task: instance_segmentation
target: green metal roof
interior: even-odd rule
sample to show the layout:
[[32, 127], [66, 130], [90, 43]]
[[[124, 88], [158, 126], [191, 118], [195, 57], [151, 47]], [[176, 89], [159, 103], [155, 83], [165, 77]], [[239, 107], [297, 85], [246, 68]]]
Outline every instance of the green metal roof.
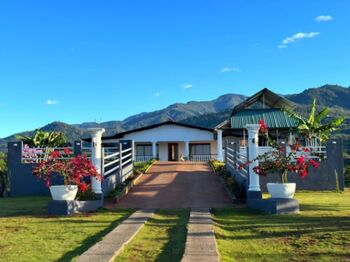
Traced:
[[270, 128], [296, 128], [298, 125], [298, 121], [294, 118], [290, 116], [284, 111], [280, 109], [272, 108], [266, 109], [246, 109], [235, 113], [231, 118], [231, 128], [236, 129], [241, 129], [245, 128], [246, 124], [258, 124], [260, 119], [264, 119], [266, 124]]

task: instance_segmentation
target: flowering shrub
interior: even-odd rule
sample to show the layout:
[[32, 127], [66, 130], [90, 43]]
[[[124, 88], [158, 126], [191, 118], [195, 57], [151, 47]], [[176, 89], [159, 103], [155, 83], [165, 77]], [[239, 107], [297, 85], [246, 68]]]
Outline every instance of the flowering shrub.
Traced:
[[260, 128], [260, 132], [265, 135], [271, 145], [273, 149], [265, 153], [260, 155], [255, 159], [240, 166], [240, 168], [247, 167], [251, 162], [259, 161], [259, 164], [253, 168], [253, 169], [256, 174], [265, 176], [270, 173], [278, 173], [280, 177], [281, 183], [287, 183], [287, 176], [288, 172], [293, 172], [299, 174], [302, 179], [308, 174], [310, 165], [316, 168], [319, 166], [319, 163], [312, 159], [308, 159], [305, 155], [306, 152], [309, 152], [309, 149], [302, 147], [298, 144], [290, 145], [291, 151], [287, 153], [284, 146], [280, 146], [277, 142], [269, 138], [267, 132], [268, 132], [268, 128], [263, 119], [259, 121]]
[[23, 146], [22, 153], [22, 159], [24, 159], [24, 162], [27, 163], [37, 163], [39, 160], [39, 156], [43, 154], [43, 151], [40, 149], [34, 148], [30, 148], [28, 144], [26, 144]]
[[79, 155], [75, 157], [67, 158], [73, 153], [68, 149], [66, 148], [61, 151], [59, 150], [55, 150], [50, 153], [49, 157], [39, 164], [33, 169], [33, 174], [38, 177], [45, 180], [45, 184], [48, 188], [51, 184], [51, 180], [53, 175], [57, 175], [62, 176], [65, 185], [77, 185], [80, 191], [84, 192], [90, 189], [91, 182], [89, 178], [94, 177], [100, 180], [102, 179], [102, 176], [98, 173], [96, 169], [93, 165], [89, 160], [86, 155], [83, 156]]

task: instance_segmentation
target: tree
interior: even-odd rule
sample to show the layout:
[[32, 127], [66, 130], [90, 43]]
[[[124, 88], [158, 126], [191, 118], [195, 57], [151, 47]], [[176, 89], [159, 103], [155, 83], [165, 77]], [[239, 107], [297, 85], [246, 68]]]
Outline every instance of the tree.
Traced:
[[27, 146], [36, 147], [54, 147], [63, 146], [67, 142], [66, 138], [64, 134], [60, 132], [47, 132], [40, 130], [36, 130], [33, 136], [31, 137], [27, 136], [17, 135], [16, 138], [23, 141], [23, 143], [29, 145]]
[[290, 112], [291, 116], [299, 121], [298, 129], [301, 134], [305, 137], [307, 146], [318, 146], [319, 142], [323, 142], [328, 140], [331, 132], [332, 132], [339, 128], [344, 121], [344, 117], [340, 117], [332, 120], [328, 123], [324, 123], [327, 116], [330, 111], [328, 107], [323, 108], [322, 110], [317, 113], [316, 110], [316, 100], [314, 97], [310, 113], [307, 120], [301, 117], [294, 113]]

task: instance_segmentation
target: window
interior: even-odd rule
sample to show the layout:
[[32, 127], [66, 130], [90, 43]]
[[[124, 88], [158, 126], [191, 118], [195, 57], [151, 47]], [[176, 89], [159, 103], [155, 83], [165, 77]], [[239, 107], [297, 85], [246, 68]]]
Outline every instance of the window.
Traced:
[[[136, 155], [139, 156], [152, 156], [152, 145], [150, 144], [139, 144], [141, 145], [136, 145]], [[157, 155], [159, 155], [159, 148], [157, 143], [156, 148]]]
[[190, 144], [190, 154], [193, 155], [210, 155], [211, 153], [211, 147], [209, 143], [205, 144]]

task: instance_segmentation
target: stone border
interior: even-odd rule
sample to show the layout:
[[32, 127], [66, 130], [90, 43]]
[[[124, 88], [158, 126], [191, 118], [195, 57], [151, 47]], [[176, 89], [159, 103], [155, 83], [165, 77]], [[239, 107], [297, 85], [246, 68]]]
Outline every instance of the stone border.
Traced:
[[98, 200], [80, 201], [74, 200], [68, 201], [62, 200], [51, 200], [48, 204], [48, 214], [51, 215], [63, 215], [67, 216], [77, 214], [75, 213], [91, 212], [95, 211], [102, 207], [103, 205], [103, 199]]
[[119, 195], [113, 198], [112, 197], [114, 205], [115, 204], [119, 202], [124, 198], [127, 196], [127, 195], [135, 185], [137, 185], [138, 180], [144, 175], [148, 173], [149, 169], [158, 161], [156, 161], [150, 165], [145, 171], [145, 172], [138, 175], [123, 189]]

